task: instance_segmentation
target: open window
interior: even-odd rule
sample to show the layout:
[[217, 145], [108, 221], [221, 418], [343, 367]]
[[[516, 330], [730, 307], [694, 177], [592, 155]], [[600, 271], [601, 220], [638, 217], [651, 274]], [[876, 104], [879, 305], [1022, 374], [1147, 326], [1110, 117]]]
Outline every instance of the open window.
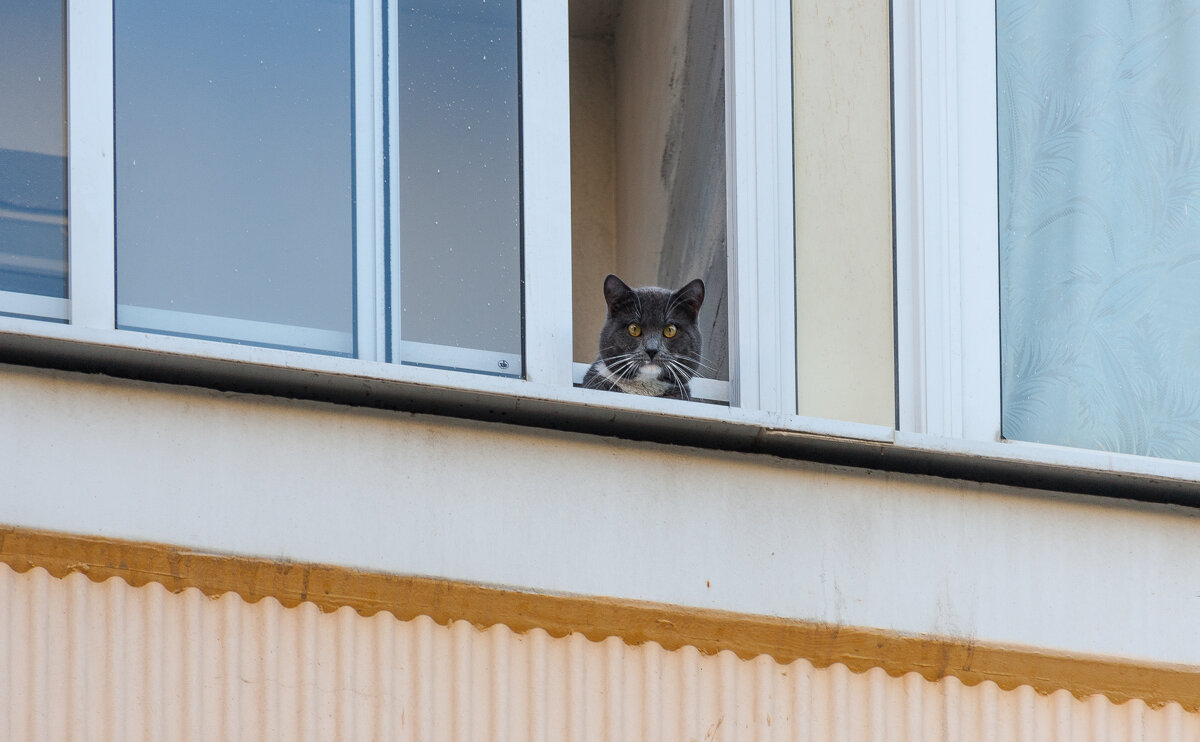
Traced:
[[704, 279], [706, 294], [699, 321], [704, 341], [704, 365], [692, 391], [710, 398], [729, 399], [722, 385], [705, 384], [703, 379], [729, 380], [729, 315], [724, 3], [720, 0], [667, 0], [651, 3], [616, 0], [570, 0], [571, 129], [574, 361], [582, 367], [592, 362], [606, 311], [601, 286], [606, 273], [616, 273], [631, 285], [661, 285], [675, 290], [694, 278]]
[[[322, 366], [380, 378], [409, 378], [400, 366], [438, 369], [437, 383], [468, 390], [484, 383], [479, 374], [503, 378], [506, 391], [595, 400], [571, 388], [573, 363], [593, 360], [603, 274], [616, 271], [633, 284], [680, 285], [697, 276], [708, 285], [702, 319], [712, 386], [700, 396], [752, 410], [795, 413], [794, 286], [791, 183], [790, 18], [787, 8], [757, 0], [698, 0], [617, 4], [519, 0], [300, 0], [283, 13], [272, 2], [216, 2], [194, 7], [134, 0], [70, 1], [35, 22], [60, 70], [45, 66], [53, 127], [37, 126], [47, 145], [2, 141], [5, 151], [36, 151], [59, 172], [40, 190], [24, 186], [20, 198], [47, 197], [46, 204], [9, 199], [0, 226], [48, 233], [44, 255], [2, 254], [0, 313], [7, 330], [155, 353], [229, 359], [293, 368]], [[60, 334], [29, 318], [56, 319], [69, 325]], [[29, 69], [28, 59], [10, 61], [5, 46], [4, 69]], [[72, 204], [71, 231], [64, 233], [67, 202]], [[43, 270], [36, 287], [25, 267]], [[612, 404], [643, 404], [632, 396]]]

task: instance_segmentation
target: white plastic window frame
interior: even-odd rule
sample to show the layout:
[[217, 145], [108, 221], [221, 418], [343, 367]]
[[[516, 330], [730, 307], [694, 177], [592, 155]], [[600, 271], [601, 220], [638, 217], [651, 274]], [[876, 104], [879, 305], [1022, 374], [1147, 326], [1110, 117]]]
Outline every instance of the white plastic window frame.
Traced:
[[[115, 331], [117, 319], [115, 232], [113, 2], [67, 1], [67, 90], [69, 117], [68, 317], [71, 326]], [[356, 168], [356, 229], [359, 236], [356, 283], [358, 311], [355, 324], [359, 359], [378, 360], [383, 346], [383, 324], [376, 308], [383, 293], [382, 142], [382, 37], [376, 30], [382, 27], [382, 0], [354, 0], [355, 68], [354, 104], [356, 108], [355, 157], [359, 163], [376, 163], [375, 167]], [[350, 340], [334, 337], [337, 333], [259, 322], [131, 307], [122, 308], [130, 317], [146, 317], [147, 323], [181, 332], [209, 335], [214, 324], [224, 326], [232, 336], [293, 347], [323, 349], [354, 346]], [[141, 334], [120, 332], [131, 340]]]
[[[300, 327], [133, 307], [118, 307], [122, 324], [160, 328], [193, 336], [220, 335], [279, 346], [347, 353], [356, 346], [359, 360], [384, 361], [387, 344], [384, 300], [387, 265], [384, 197], [384, 75], [383, 0], [354, 0], [355, 70], [354, 82], [356, 182], [356, 301], [355, 336]], [[115, 298], [111, 277], [115, 269], [113, 208], [115, 197], [112, 169], [113, 135], [112, 3], [83, 6], [78, 2], [68, 2], [68, 92], [71, 114], [71, 157], [69, 161], [72, 203], [68, 272], [72, 299], [64, 303], [63, 317], [73, 325], [110, 329], [115, 327], [111, 309]], [[521, 369], [518, 355], [399, 340], [399, 321], [394, 321], [391, 361], [403, 359], [434, 366], [457, 366], [486, 372], [503, 366]], [[392, 91], [391, 136], [395, 136], [397, 95]], [[394, 260], [393, 288], [399, 291], [398, 262]], [[399, 306], [398, 294], [393, 294], [393, 311]]]
[[[696, 398], [729, 403], [733, 408], [793, 416], [797, 410], [793, 177], [792, 21], [789, 4], [764, 0], [724, 0], [725, 31], [727, 192], [730, 383], [698, 379], [691, 382]], [[560, 3], [557, 38], [565, 41], [558, 57], [560, 73], [566, 75], [566, 3]], [[566, 327], [555, 353], [555, 368], [562, 368], [561, 359], [571, 357], [570, 330]], [[559, 192], [555, 209], [570, 222], [569, 181]], [[527, 302], [527, 339], [534, 333], [529, 323], [538, 306]], [[579, 383], [586, 365], [575, 363], [571, 379]], [[570, 286], [560, 280], [559, 290], [569, 297]], [[527, 226], [526, 261], [531, 262]], [[524, 80], [526, 96], [530, 92], [528, 72]], [[569, 162], [569, 149], [561, 154], [562, 162]], [[546, 5], [525, 1], [524, 8]]]
[[995, 5], [987, 0], [893, 0], [893, 49], [898, 431], [971, 441], [996, 442], [1001, 441], [999, 311], [999, 275], [996, 138]]
[[[733, 407], [793, 415], [797, 410], [793, 171], [792, 22], [789, 4], [766, 0], [724, 0], [725, 31], [727, 192], [730, 383], [697, 378], [690, 383], [695, 399], [730, 403]], [[588, 365], [575, 363], [574, 382], [580, 383]], [[569, 199], [559, 207], [569, 212]]]
[[[1189, 488], [1200, 482], [1200, 464], [1053, 446], [1000, 440], [1000, 407], [995, 128], [994, 5], [945, 0], [893, 0], [899, 429], [795, 415], [794, 401], [794, 341], [792, 292], [790, 26], [787, 7], [764, 0], [726, 0], [726, 9], [732, 311], [735, 358], [731, 371], [734, 406], [727, 407], [607, 393], [571, 387], [568, 39], [566, 5], [558, 0], [522, 1], [523, 131], [523, 147], [526, 350], [524, 380], [115, 329], [111, 3], [68, 0], [68, 60], [71, 325], [0, 316], [0, 335], [12, 335], [14, 348], [40, 344], [58, 356], [77, 352], [92, 361], [132, 359], [179, 368], [192, 361], [211, 370], [238, 368], [237, 376], [320, 384], [386, 392], [401, 388], [454, 405], [491, 398], [537, 401], [537, 409], [605, 419], [658, 419], [664, 431], [726, 431], [733, 446], [747, 446], [745, 435], [768, 447], [819, 442], [834, 448], [882, 445], [904, 457], [943, 459], [959, 473], [979, 467], [985, 480], [1029, 471], [1080, 472], [1082, 477], [1133, 475], [1156, 486]], [[354, 0], [374, 9], [383, 0]]]
[[1012, 440], [1002, 438], [1001, 393], [996, 44], [995, 0], [892, 0], [893, 58], [897, 377], [898, 423], [893, 441], [901, 447], [955, 452], [969, 457], [1050, 465], [1058, 469], [1142, 475], [1191, 483], [1200, 482], [1200, 463]]
[[[503, 389], [516, 396], [532, 393], [592, 402], [599, 391], [572, 389], [568, 29], [566, 4], [558, 0], [521, 0], [522, 148], [525, 349], [522, 380], [400, 365], [395, 361], [435, 359], [428, 365], [495, 366], [496, 359], [474, 359], [471, 350], [422, 347], [387, 333], [380, 308], [388, 270], [398, 271], [398, 260], [387, 265], [383, 213], [397, 203], [384, 204], [384, 101], [395, 105], [397, 95], [384, 96], [383, 3], [394, 9], [397, 0], [355, 0], [356, 207], [357, 234], [357, 358], [321, 356], [294, 351], [116, 329], [115, 246], [113, 3], [67, 0], [67, 94], [69, 109], [69, 299], [57, 310], [67, 325], [0, 316], [0, 330], [95, 342], [120, 347], [401, 380], [437, 379], [440, 384], [461, 389]], [[702, 397], [730, 400], [735, 408], [787, 416], [795, 413], [794, 259], [792, 217], [791, 19], [788, 6], [767, 0], [725, 0], [731, 357], [730, 384], [709, 383]], [[665, 404], [633, 396], [607, 394], [604, 403], [630, 407]], [[670, 401], [672, 412], [687, 409], [700, 416], [712, 414], [712, 407]], [[289, 328], [249, 327], [245, 332], [285, 333]], [[383, 363], [388, 340], [393, 348], [391, 363]], [[307, 347], [301, 332], [292, 346]], [[393, 292], [400, 286], [396, 275], [391, 276]]]

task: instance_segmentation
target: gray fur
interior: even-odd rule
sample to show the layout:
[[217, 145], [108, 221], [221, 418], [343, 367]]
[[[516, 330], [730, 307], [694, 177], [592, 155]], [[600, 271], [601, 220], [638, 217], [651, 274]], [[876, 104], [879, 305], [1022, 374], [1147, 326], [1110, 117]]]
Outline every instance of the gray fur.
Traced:
[[[604, 294], [608, 307], [607, 318], [599, 339], [599, 355], [584, 377], [583, 387], [629, 393], [690, 400], [689, 382], [698, 372], [701, 364], [702, 338], [696, 319], [704, 298], [704, 283], [697, 278], [675, 292], [659, 287], [631, 288], [611, 273], [604, 281]], [[628, 328], [632, 322], [641, 326], [641, 336], [633, 337]], [[669, 324], [677, 328], [674, 337], [668, 338], [662, 333]]]

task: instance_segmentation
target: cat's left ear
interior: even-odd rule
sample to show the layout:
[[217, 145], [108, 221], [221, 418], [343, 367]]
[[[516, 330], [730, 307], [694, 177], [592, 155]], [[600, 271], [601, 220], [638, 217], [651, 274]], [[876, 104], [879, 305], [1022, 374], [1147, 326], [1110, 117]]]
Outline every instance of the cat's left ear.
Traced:
[[605, 279], [603, 286], [604, 296], [609, 309], [610, 316], [614, 313], [637, 302], [633, 289], [614, 274], [609, 274]]
[[670, 306], [680, 308], [691, 321], [695, 322], [703, 302], [705, 294], [704, 284], [701, 279], [695, 279], [675, 292], [671, 297]]

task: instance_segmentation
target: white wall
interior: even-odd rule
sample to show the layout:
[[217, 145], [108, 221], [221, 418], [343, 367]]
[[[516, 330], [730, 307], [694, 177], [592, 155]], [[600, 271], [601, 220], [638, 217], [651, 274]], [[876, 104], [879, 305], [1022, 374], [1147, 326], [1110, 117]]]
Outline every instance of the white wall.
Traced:
[[199, 549], [313, 561], [539, 590], [640, 599], [785, 617], [1170, 662], [1200, 664], [1200, 570], [1200, 518], [1192, 511], [1076, 497], [1051, 497], [1030, 491], [536, 430], [0, 366], [0, 523], [183, 545]]

